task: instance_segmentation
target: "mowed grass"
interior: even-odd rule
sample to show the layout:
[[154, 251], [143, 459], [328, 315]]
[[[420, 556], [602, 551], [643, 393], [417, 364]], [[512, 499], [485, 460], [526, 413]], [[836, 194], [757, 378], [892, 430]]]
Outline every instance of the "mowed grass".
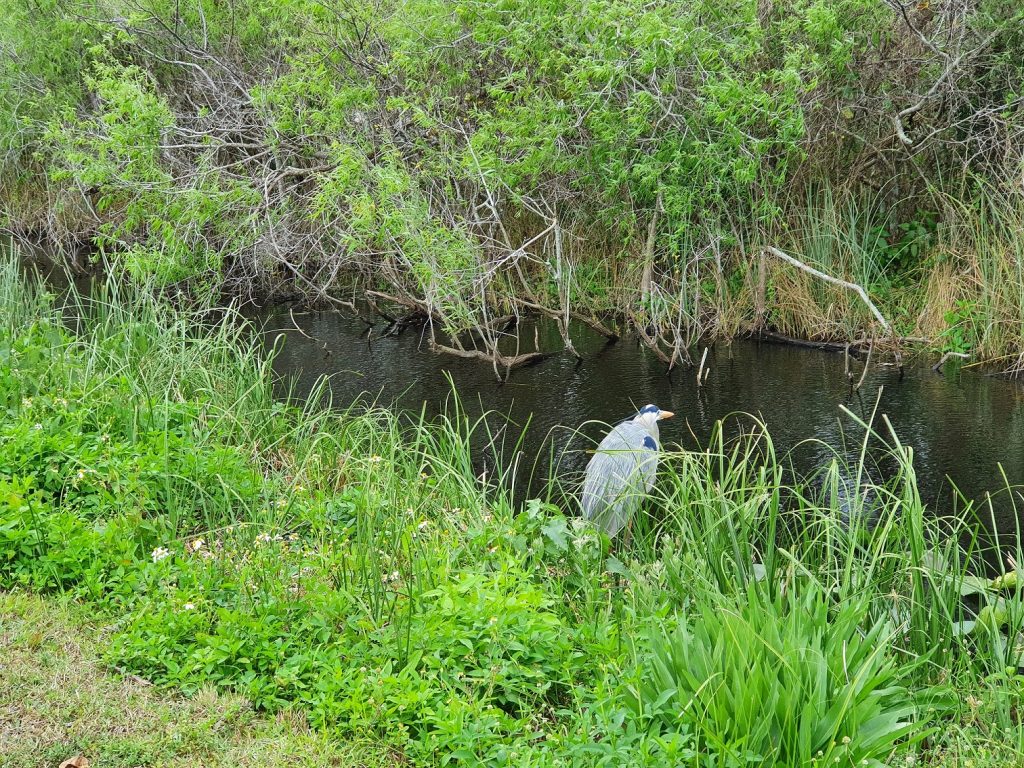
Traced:
[[384, 749], [351, 741], [340, 742], [310, 728], [301, 712], [281, 711], [275, 717], [260, 716], [243, 697], [206, 688], [189, 697], [152, 686], [139, 677], [124, 677], [103, 661], [103, 650], [113, 630], [90, 619], [83, 608], [58, 599], [17, 592], [0, 593], [0, 765], [4, 768], [53, 768], [63, 761], [81, 755], [97, 768], [182, 767], [225, 768], [375, 768], [396, 764]]
[[[245, 698], [253, 712], [214, 718], [238, 726], [241, 749], [256, 749], [265, 733], [310, 744], [348, 744], [340, 760], [390, 759], [424, 767], [457, 764], [523, 768], [675, 765], [700, 768], [758, 765], [807, 766], [963, 765], [966, 754], [992, 765], [1019, 761], [1022, 751], [1021, 605], [1016, 571], [981, 575], [968, 521], [938, 524], [917, 493], [912, 450], [890, 430], [876, 436], [885, 446], [886, 477], [870, 481], [867, 428], [859, 461], [826, 463], [816, 478], [795, 478], [759, 423], [734, 440], [721, 428], [701, 451], [666, 451], [656, 490], [636, 522], [632, 544], [611, 543], [578, 518], [571, 494], [552, 480], [543, 498], [513, 499], [500, 471], [482, 476], [477, 458], [486, 425], [467, 420], [454, 399], [446, 417], [432, 421], [370, 408], [336, 409], [321, 395], [303, 404], [276, 401], [268, 354], [233, 313], [190, 313], [110, 285], [103, 301], [81, 303], [74, 332], [63, 324], [51, 301], [7, 263], [0, 274], [0, 587], [69, 599], [103, 630], [94, 646], [106, 667], [144, 678], [186, 714], [174, 722], [209, 745], [211, 762], [236, 738], [205, 715]], [[160, 730], [146, 727], [145, 753], [133, 765], [178, 759]], [[118, 736], [101, 730], [52, 749], [117, 750]], [[1022, 562], [1020, 546], [1001, 553]]]

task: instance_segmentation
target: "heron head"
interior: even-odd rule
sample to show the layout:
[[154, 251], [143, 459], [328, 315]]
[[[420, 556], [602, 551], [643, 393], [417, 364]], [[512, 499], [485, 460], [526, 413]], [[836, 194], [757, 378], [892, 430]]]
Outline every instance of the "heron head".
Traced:
[[673, 417], [674, 413], [670, 411], [663, 410], [652, 404], [648, 404], [639, 411], [634, 418], [634, 420], [643, 423], [648, 427], [652, 427], [656, 425], [658, 421]]

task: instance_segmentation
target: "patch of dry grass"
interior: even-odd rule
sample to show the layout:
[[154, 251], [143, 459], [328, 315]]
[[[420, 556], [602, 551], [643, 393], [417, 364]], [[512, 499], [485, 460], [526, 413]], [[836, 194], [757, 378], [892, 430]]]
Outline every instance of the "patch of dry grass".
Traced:
[[100, 654], [107, 630], [89, 622], [79, 608], [56, 600], [18, 593], [0, 593], [0, 768], [56, 768], [63, 760], [82, 754], [93, 768], [179, 767], [226, 768], [284, 768], [369, 768], [394, 764], [394, 760], [374, 745], [337, 744], [329, 736], [309, 730], [301, 714], [284, 712], [272, 720], [257, 714], [243, 698], [207, 690], [190, 699], [154, 688], [138, 678], [125, 679], [103, 665]]

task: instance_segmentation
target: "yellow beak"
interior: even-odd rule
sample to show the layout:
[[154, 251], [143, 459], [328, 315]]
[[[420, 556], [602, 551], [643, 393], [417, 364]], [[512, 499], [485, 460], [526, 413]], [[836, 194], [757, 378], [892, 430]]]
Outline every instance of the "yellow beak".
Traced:
[[661, 420], [671, 418], [675, 415], [674, 412], [669, 411], [661, 410], [658, 415], [658, 419]]

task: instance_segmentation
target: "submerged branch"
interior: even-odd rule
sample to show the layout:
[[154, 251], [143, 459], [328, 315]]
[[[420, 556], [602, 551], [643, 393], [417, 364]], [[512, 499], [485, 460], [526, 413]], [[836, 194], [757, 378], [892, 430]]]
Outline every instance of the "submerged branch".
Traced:
[[[552, 352], [531, 352], [507, 357], [496, 350], [489, 352], [478, 350], [457, 349], [457, 348], [441, 344], [431, 339], [429, 343], [430, 349], [436, 353], [446, 354], [465, 359], [477, 360], [492, 363], [499, 380], [504, 380], [510, 371], [539, 362], [556, 354]], [[503, 378], [497, 370], [502, 367], [506, 372]]]
[[970, 354], [951, 351], [947, 351], [936, 364], [932, 366], [932, 370], [937, 372], [941, 371], [944, 365], [948, 360], [949, 358], [954, 357], [962, 359], [970, 359]]
[[[618, 340], [620, 337], [619, 333], [609, 328], [599, 319], [594, 315], [572, 310], [569, 313], [570, 318], [583, 323], [599, 334], [610, 340]], [[562, 313], [537, 303], [521, 299], [515, 299], [521, 306], [552, 318], [557, 319], [562, 316]]]

